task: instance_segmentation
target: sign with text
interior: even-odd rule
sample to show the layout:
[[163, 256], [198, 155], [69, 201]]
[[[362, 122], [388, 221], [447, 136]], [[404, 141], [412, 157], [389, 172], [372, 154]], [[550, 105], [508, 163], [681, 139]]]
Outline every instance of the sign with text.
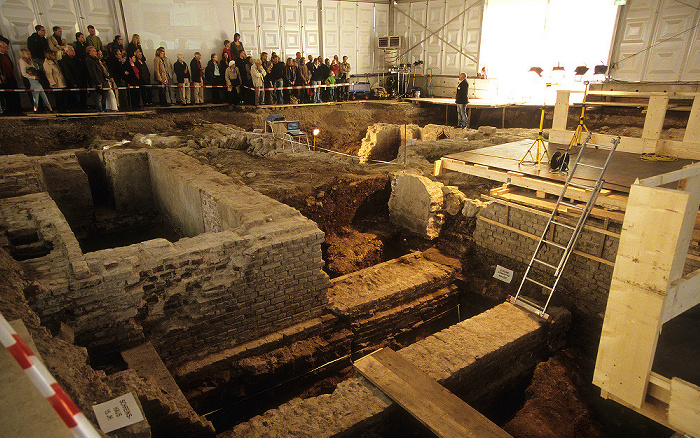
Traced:
[[513, 271], [499, 265], [497, 265], [493, 277], [504, 282], [509, 283], [512, 281], [513, 275]]
[[132, 393], [131, 392], [106, 402], [92, 406], [96, 416], [101, 430], [105, 433], [107, 433], [129, 425], [137, 423], [144, 420], [143, 415]]

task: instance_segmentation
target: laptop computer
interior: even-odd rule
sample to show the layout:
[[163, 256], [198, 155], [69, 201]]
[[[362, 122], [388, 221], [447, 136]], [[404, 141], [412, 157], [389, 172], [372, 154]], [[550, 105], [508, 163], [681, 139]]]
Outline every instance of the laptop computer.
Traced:
[[288, 121], [286, 124], [287, 129], [287, 133], [291, 135], [303, 135], [304, 133], [300, 130], [300, 126], [299, 121]]

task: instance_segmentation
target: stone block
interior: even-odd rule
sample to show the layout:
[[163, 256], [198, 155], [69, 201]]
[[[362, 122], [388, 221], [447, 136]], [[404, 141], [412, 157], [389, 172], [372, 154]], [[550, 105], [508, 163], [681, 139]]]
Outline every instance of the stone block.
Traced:
[[456, 186], [443, 186], [442, 188], [444, 199], [444, 206], [445, 210], [449, 215], [453, 216], [459, 213], [462, 209], [464, 203], [467, 199], [466, 195], [459, 190]]
[[492, 126], [480, 126], [478, 129], [479, 132], [489, 136], [494, 134], [497, 130], [497, 128]]
[[468, 218], [475, 217], [481, 210], [483, 208], [489, 205], [489, 202], [484, 202], [478, 199], [466, 199], [463, 206], [462, 211], [462, 215]]
[[358, 154], [361, 163], [366, 163], [370, 160], [377, 159], [389, 161], [395, 159], [397, 155], [400, 143], [400, 129], [398, 125], [382, 123], [377, 123], [367, 128], [367, 132], [362, 141]]
[[389, 202], [390, 219], [396, 224], [403, 227], [412, 232], [431, 240], [438, 237], [444, 221], [444, 198], [442, 189], [443, 184], [429, 179], [425, 177], [412, 174], [402, 171], [396, 175], [392, 181], [392, 191]]

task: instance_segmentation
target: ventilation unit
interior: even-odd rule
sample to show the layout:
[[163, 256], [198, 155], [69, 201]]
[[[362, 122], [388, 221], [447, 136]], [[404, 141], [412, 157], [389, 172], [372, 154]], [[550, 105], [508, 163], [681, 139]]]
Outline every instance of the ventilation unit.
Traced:
[[384, 36], [378, 38], [378, 48], [382, 49], [393, 48], [398, 48], [402, 47], [403, 40], [401, 36]]

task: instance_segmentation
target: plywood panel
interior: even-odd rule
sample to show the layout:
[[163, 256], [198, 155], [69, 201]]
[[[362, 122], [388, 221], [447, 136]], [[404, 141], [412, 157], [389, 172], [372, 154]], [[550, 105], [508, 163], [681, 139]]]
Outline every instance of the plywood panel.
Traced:
[[[689, 193], [655, 187], [645, 187], [633, 185], [630, 192], [613, 275], [600, 342], [593, 381], [597, 386], [635, 408], [641, 408], [645, 398], [652, 363], [660, 329], [666, 291], [671, 281], [679, 277], [678, 266], [683, 266], [690, 236], [697, 212], [697, 205]], [[692, 224], [690, 220], [689, 210], [692, 214]], [[661, 222], [665, 227], [658, 227]]]
[[280, 17], [277, 2], [269, 0], [258, 0], [258, 22], [260, 38], [260, 51], [265, 51], [269, 53], [273, 52], [280, 53], [281, 47], [280, 23], [279, 21]]
[[391, 349], [385, 348], [354, 362], [360, 373], [439, 437], [482, 438], [494, 437], [506, 438], [510, 436], [480, 413], [453, 394]]
[[349, 2], [340, 2], [340, 36], [339, 45], [336, 51], [326, 53], [325, 56], [332, 59], [333, 55], [338, 54], [340, 58], [344, 55], [358, 59], [358, 40], [358, 4]]

